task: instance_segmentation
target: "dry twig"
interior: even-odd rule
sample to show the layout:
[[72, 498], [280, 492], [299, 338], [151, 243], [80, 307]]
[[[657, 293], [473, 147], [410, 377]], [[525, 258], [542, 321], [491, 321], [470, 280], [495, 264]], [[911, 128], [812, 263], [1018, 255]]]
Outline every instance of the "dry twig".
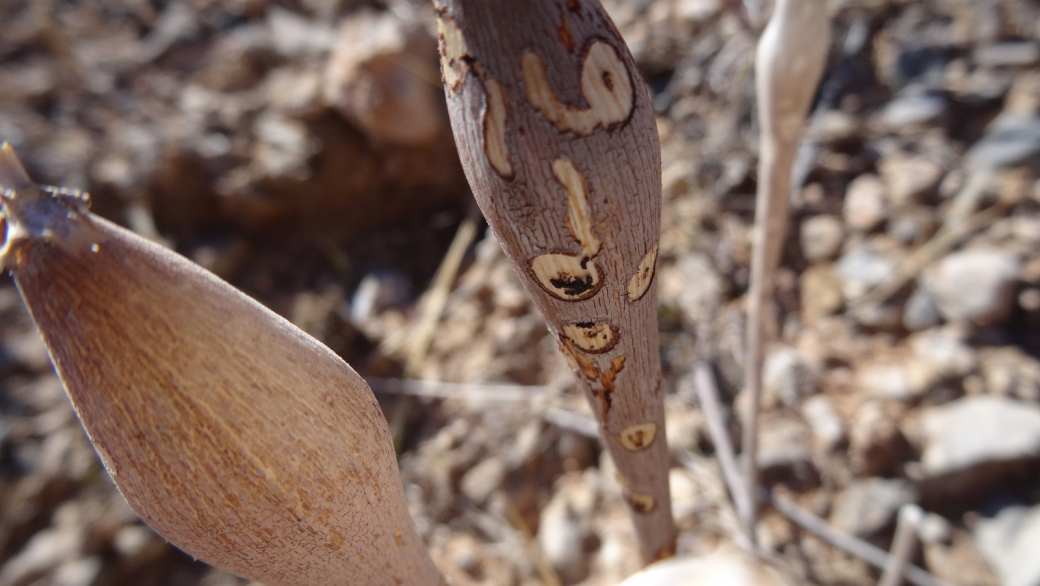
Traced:
[[[806, 511], [790, 500], [764, 490], [760, 491], [761, 499], [790, 520], [835, 547], [857, 557], [878, 568], [884, 568], [888, 561], [889, 555], [883, 550], [851, 535], [839, 531], [811, 513]], [[953, 586], [923, 569], [912, 565], [908, 565], [901, 571], [904, 578], [919, 586]]]

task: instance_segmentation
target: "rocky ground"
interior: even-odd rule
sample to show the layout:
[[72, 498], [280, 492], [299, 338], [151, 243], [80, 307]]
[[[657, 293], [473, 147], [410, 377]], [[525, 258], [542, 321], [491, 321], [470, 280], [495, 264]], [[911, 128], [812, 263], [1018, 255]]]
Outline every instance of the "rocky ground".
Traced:
[[[319, 337], [373, 382], [401, 449], [400, 464], [413, 515], [437, 562], [456, 584], [615, 584], [640, 565], [610, 462], [589, 432], [591, 418], [565, 364], [496, 244], [480, 230], [465, 256], [425, 355], [409, 354], [434, 275], [472, 205], [453, 147], [439, 84], [430, 6], [419, 2], [342, 0], [12, 1], [0, 2], [0, 140], [11, 141], [38, 181], [91, 191], [95, 211], [179, 250]], [[954, 584], [1040, 585], [1040, 181], [1040, 7], [1026, 0], [830, 1], [834, 29], [830, 58], [795, 174], [798, 185], [776, 298], [781, 329], [768, 355], [762, 461], [767, 486], [846, 533], [887, 549], [901, 506], [922, 506], [920, 566]], [[738, 532], [694, 393], [691, 369], [698, 348], [708, 348], [726, 407], [739, 408], [757, 150], [752, 61], [760, 8], [715, 0], [610, 0], [607, 4], [653, 91], [663, 146], [664, 219], [659, 263], [661, 352], [666, 374], [669, 443], [675, 457], [671, 475], [681, 554], [705, 554]], [[0, 300], [0, 586], [226, 585], [247, 583], [179, 554], [140, 522], [113, 488], [79, 426], [15, 289], [5, 280]], [[759, 535], [781, 564], [808, 584], [871, 584], [878, 571], [767, 510]], [[406, 387], [393, 383], [407, 372], [420, 378], [471, 385]]]

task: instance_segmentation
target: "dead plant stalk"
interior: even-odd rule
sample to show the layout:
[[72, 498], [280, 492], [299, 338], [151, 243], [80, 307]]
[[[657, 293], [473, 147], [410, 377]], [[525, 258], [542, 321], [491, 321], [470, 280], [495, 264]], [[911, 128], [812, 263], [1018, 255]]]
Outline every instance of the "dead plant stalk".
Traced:
[[[745, 386], [747, 399], [743, 430], [743, 466], [749, 487], [758, 487], [757, 447], [759, 406], [762, 389], [762, 373], [767, 341], [774, 336], [777, 328], [771, 306], [776, 271], [780, 262], [785, 238], [792, 167], [805, 120], [825, 63], [829, 42], [829, 20], [825, 1], [820, 0], [778, 0], [771, 18], [760, 39], [756, 55], [756, 87], [761, 138], [760, 143], [758, 182], [746, 338]], [[752, 507], [742, 520], [749, 539], [755, 542], [756, 511]]]

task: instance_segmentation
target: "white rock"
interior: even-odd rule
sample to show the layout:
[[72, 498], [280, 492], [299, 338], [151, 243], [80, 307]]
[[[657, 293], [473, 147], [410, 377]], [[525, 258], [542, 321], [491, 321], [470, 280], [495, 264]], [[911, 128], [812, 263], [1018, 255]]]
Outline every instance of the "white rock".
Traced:
[[853, 482], [836, 498], [831, 516], [831, 522], [840, 529], [858, 536], [870, 536], [888, 527], [894, 520], [901, 506], [912, 502], [917, 498], [911, 482], [901, 479], [870, 478]]
[[625, 580], [618, 586], [787, 586], [795, 583], [791, 578], [772, 566], [734, 549], [723, 548], [713, 553], [699, 558], [673, 558], [655, 563]]
[[979, 249], [957, 252], [949, 255], [942, 261], [934, 272], [929, 274], [929, 285], [935, 295], [939, 311], [947, 321], [959, 322], [970, 321], [983, 325], [993, 323], [1005, 317], [1013, 307], [1015, 290], [1020, 270], [1020, 263], [1016, 256], [998, 249]]
[[843, 281], [842, 289], [847, 301], [857, 298], [878, 285], [896, 269], [899, 261], [896, 255], [873, 250], [866, 246], [859, 246], [840, 257], [835, 266]]
[[802, 395], [812, 393], [816, 379], [816, 372], [797, 349], [785, 346], [780, 346], [770, 349], [764, 361], [762, 378], [763, 404], [767, 409], [781, 404], [791, 407], [797, 405]]
[[1040, 457], [1040, 406], [1031, 403], [984, 395], [963, 398], [941, 406], [927, 409], [921, 416], [920, 428], [924, 447], [921, 463], [923, 471], [931, 477], [966, 469], [979, 464]]
[[879, 164], [879, 171], [886, 187], [889, 200], [893, 205], [904, 205], [916, 202], [937, 186], [943, 174], [943, 167], [930, 159], [917, 156], [908, 156], [902, 153], [897, 153], [884, 158]]
[[800, 233], [800, 242], [803, 254], [808, 261], [813, 262], [833, 259], [838, 253], [844, 239], [844, 225], [839, 217], [831, 215], [818, 215], [810, 218], [801, 224]]
[[978, 548], [999, 576], [1002, 586], [1037, 586], [1040, 582], [1040, 530], [1040, 506], [1029, 507], [1023, 506], [1008, 506], [1001, 509], [992, 517], [983, 517], [978, 520], [973, 531], [973, 538]]
[[885, 197], [885, 185], [876, 175], [866, 174], [858, 177], [849, 184], [846, 192], [843, 210], [843, 215], [847, 224], [852, 228], [858, 230], [871, 230], [886, 218], [887, 208]]
[[844, 423], [834, 410], [828, 397], [824, 395], [817, 395], [806, 399], [801, 408], [802, 415], [810, 427], [814, 437], [825, 449], [829, 450], [844, 438], [846, 432]]
[[860, 391], [873, 398], [892, 399], [904, 401], [911, 400], [924, 394], [937, 380], [937, 370], [920, 360], [901, 360], [897, 361], [882, 361], [863, 364], [856, 371], [855, 384]]

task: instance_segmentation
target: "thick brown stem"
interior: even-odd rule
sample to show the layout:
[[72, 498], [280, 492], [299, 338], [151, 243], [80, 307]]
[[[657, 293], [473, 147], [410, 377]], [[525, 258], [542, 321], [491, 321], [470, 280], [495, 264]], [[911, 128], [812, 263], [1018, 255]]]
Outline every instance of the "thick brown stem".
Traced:
[[666, 557], [674, 550], [675, 530], [671, 515], [657, 330], [655, 273], [660, 221], [660, 151], [650, 99], [625, 44], [599, 4], [588, 0], [542, 0], [519, 3], [478, 0], [436, 1], [443, 76], [454, 133], [466, 173], [481, 208], [528, 291], [543, 314], [592, 405], [608, 450], [616, 463], [640, 544], [647, 559]]
[[[761, 141], [750, 291], [748, 296], [747, 349], [745, 372], [745, 386], [748, 396], [748, 412], [744, 421], [743, 446], [745, 474], [752, 489], [758, 485], [757, 452], [757, 423], [762, 383], [761, 378], [767, 339], [776, 329], [769, 303], [773, 293], [774, 276], [780, 261], [786, 229], [791, 173], [798, 142], [811, 100], [823, 69], [829, 43], [829, 21], [825, 2], [821, 0], [778, 0], [772, 17], [761, 37], [756, 57], [756, 89], [761, 130]], [[742, 520], [749, 537], [755, 541], [755, 519], [753, 514]]]

